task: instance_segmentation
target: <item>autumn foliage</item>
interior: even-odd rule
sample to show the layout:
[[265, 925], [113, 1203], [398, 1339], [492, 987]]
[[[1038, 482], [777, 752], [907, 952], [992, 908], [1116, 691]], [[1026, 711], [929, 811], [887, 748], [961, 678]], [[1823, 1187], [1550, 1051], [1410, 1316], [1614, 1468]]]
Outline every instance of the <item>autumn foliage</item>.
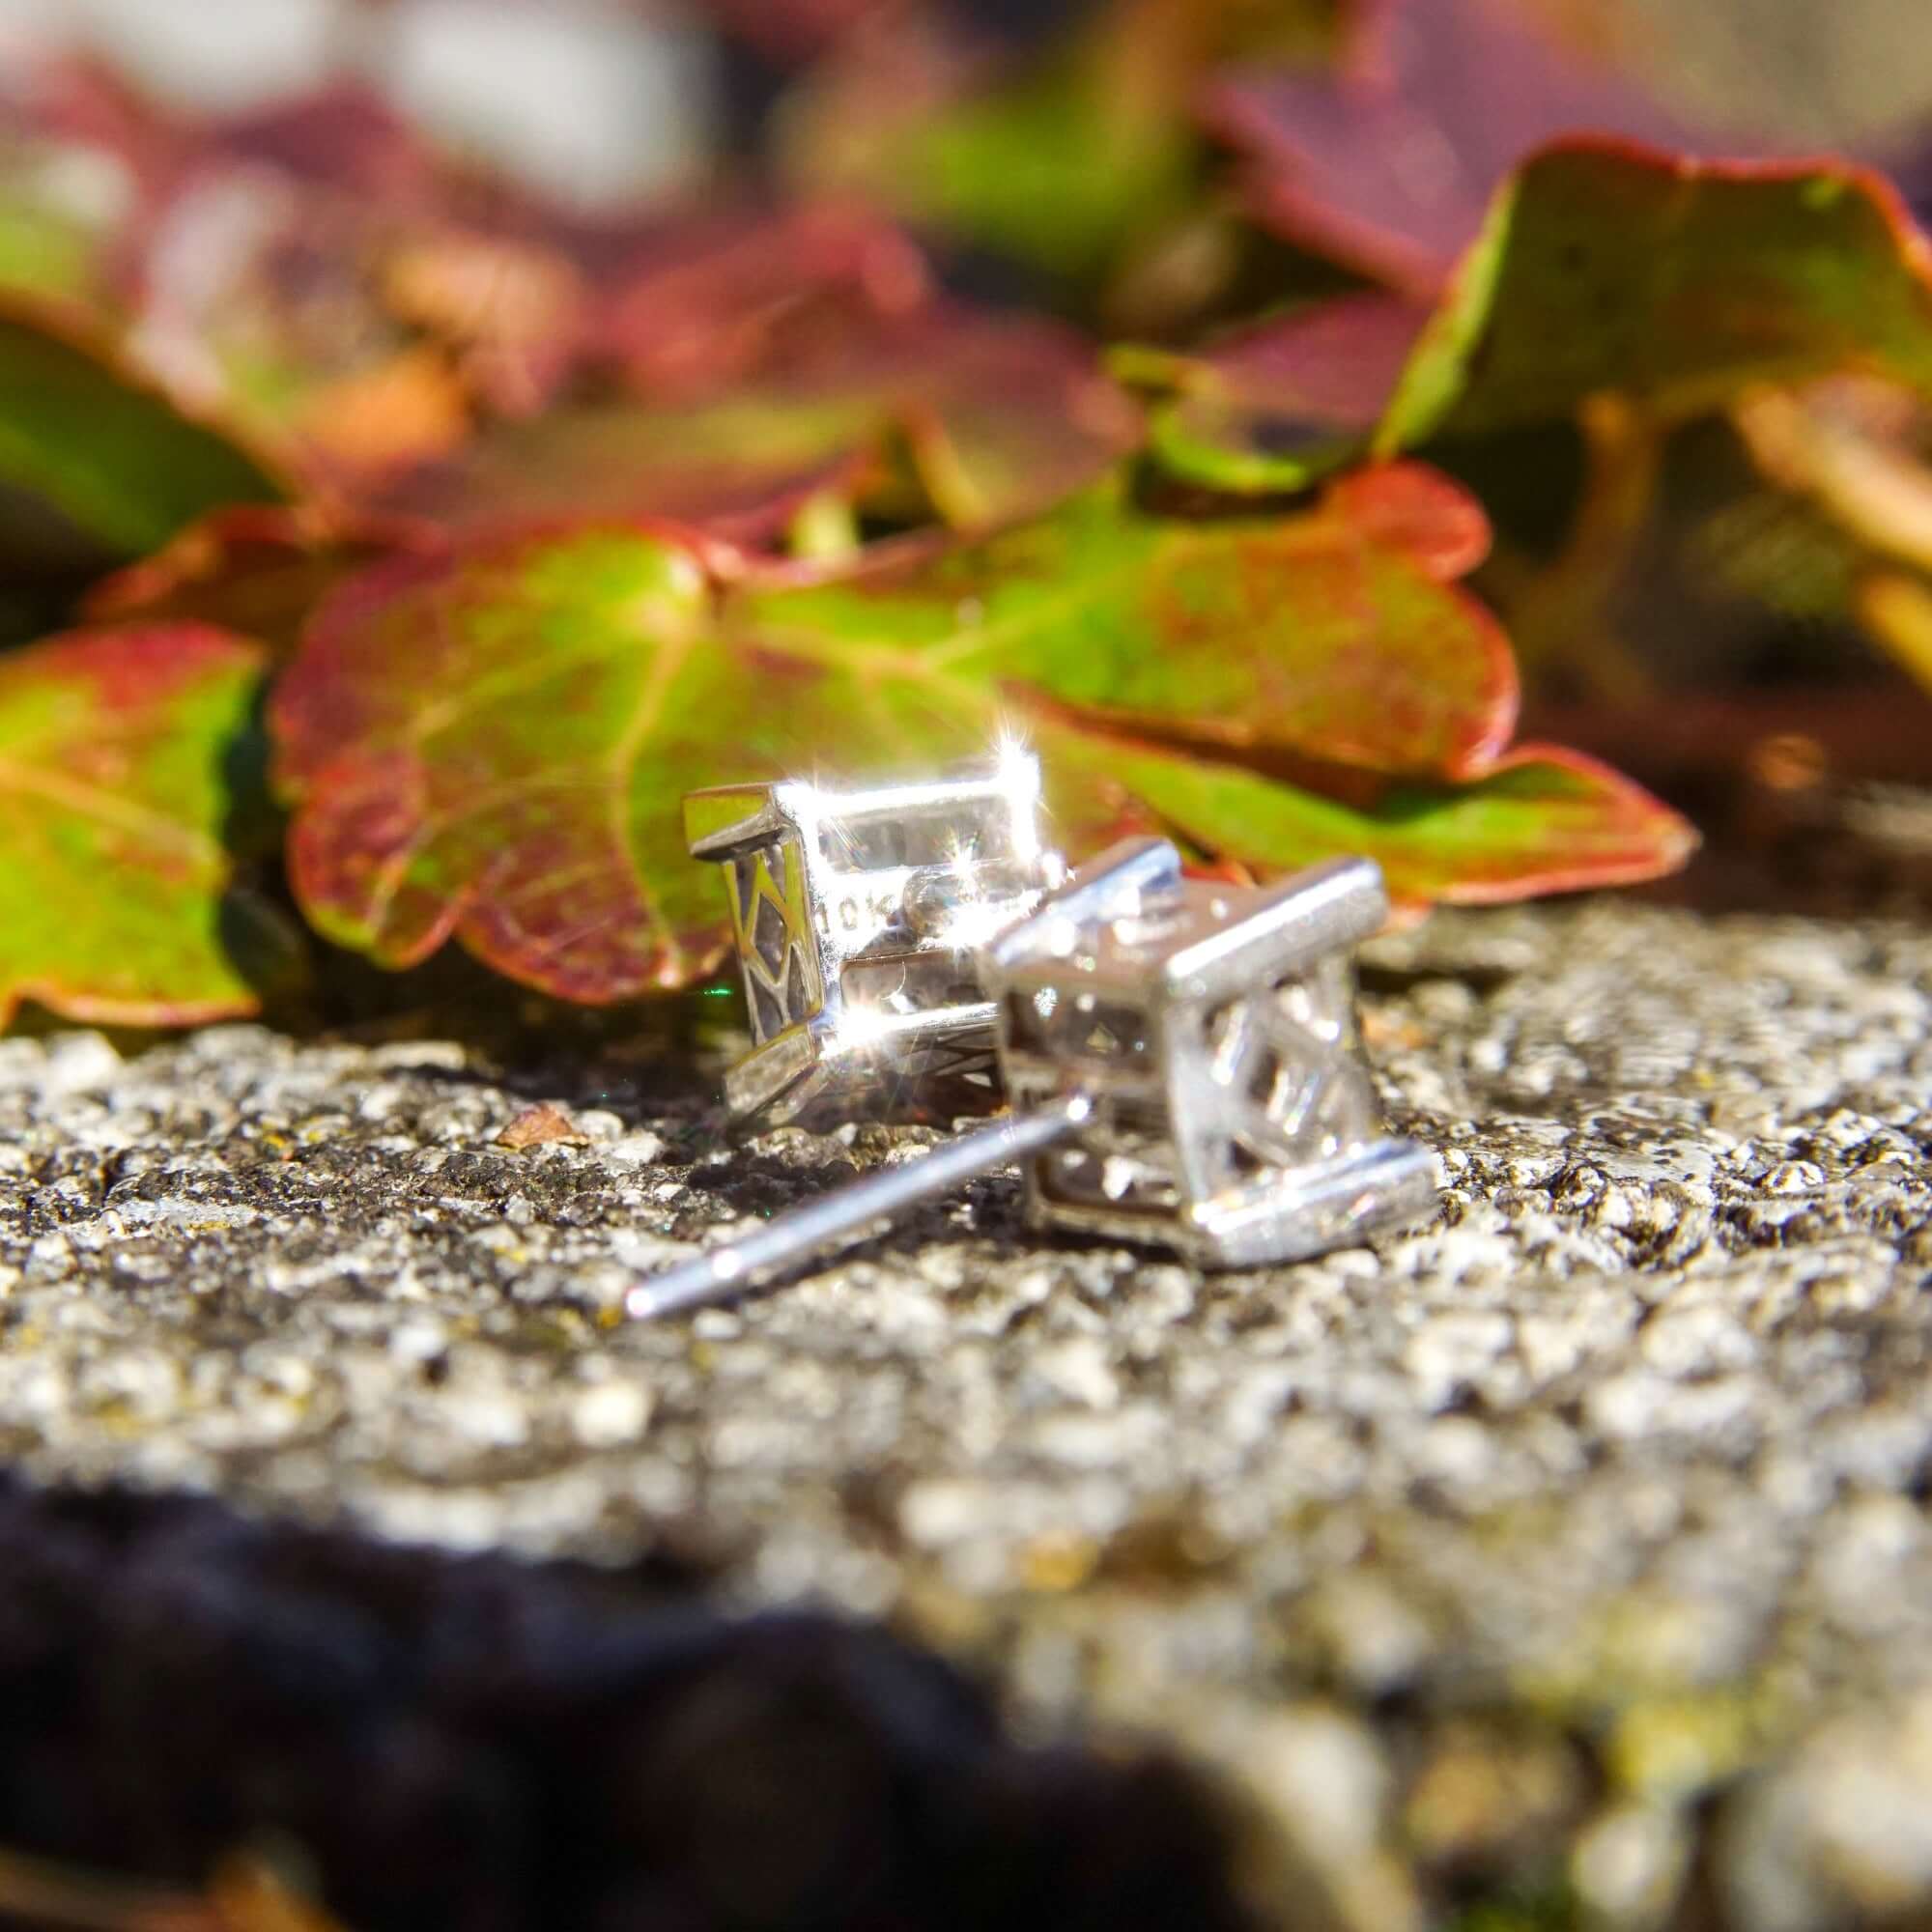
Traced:
[[[1058, 835], [1076, 855], [1135, 825], [1173, 834], [1203, 861], [1261, 875], [1347, 850], [1376, 856], [1401, 903], [1477, 902], [1652, 878], [1681, 864], [1694, 837], [1681, 816], [1591, 755], [1516, 739], [1521, 664], [1603, 699], [1592, 670], [1615, 645], [1603, 530], [1642, 531], [1675, 437], [1709, 428], [1735, 453], [1730, 490], [1829, 530], [1845, 560], [1836, 611], [1932, 668], [1932, 493], [1918, 463], [1932, 378], [1932, 257], [1900, 195], [1862, 162], [1727, 150], [1502, 0], [1208, 7], [1133, 0], [1042, 45], [989, 50], [915, 8], [765, 8], [741, 0], [717, 22], [788, 75], [760, 152], [676, 199], [591, 216], [557, 208], [435, 147], [355, 84], [236, 122], [187, 123], [99, 70], [63, 63], [14, 76], [0, 163], [0, 570], [61, 633], [0, 649], [0, 1018], [24, 997], [75, 1018], [164, 1024], [250, 1011], [302, 972], [312, 931], [391, 967], [420, 962], [452, 938], [512, 980], [590, 1004], [699, 982], [722, 952], [711, 885], [683, 855], [676, 801], [688, 786], [808, 768], [886, 773], [942, 766], [1017, 732], [1042, 753]], [[123, 189], [81, 206], [61, 187], [76, 154]]]

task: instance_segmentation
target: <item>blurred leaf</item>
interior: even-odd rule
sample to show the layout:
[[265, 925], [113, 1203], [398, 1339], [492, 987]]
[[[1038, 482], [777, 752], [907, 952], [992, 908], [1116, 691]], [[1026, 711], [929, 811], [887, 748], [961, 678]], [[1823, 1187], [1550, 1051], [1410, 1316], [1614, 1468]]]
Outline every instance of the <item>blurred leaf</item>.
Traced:
[[1858, 592], [1858, 613], [1872, 636], [1924, 687], [1932, 690], [1932, 587], [1922, 578], [1892, 571], [1875, 570], [1863, 579]]
[[581, 345], [584, 281], [535, 208], [469, 179], [364, 88], [347, 82], [252, 115], [202, 123], [156, 109], [92, 65], [66, 60], [33, 65], [0, 102], [0, 283], [64, 297], [89, 337], [197, 416], [229, 424], [311, 483], [357, 477], [453, 447], [480, 411], [523, 411], [544, 400], [572, 369]]
[[[424, 469], [380, 499], [382, 505], [464, 529], [567, 517], [668, 517], [753, 541], [783, 526], [824, 493], [869, 502], [888, 491], [902, 448], [924, 497], [953, 526], [970, 527], [1034, 513], [1094, 480], [1141, 441], [1140, 414], [1076, 335], [1045, 321], [930, 306], [902, 318], [878, 317], [827, 332], [768, 336], [766, 366], [691, 398], [585, 407], [486, 433], [448, 464]], [[885, 504], [916, 519], [919, 505]]]
[[1776, 621], [1809, 627], [1840, 626], [1852, 617], [1862, 562], [1857, 543], [1803, 500], [1768, 487], [1746, 488], [1701, 516], [1688, 516], [1672, 525], [1680, 533], [1684, 567], [1694, 582], [1750, 601]]
[[[703, 215], [652, 210], [598, 228], [515, 195], [467, 184], [355, 97], [292, 104], [260, 124], [221, 124], [147, 224], [138, 253], [133, 346], [178, 394], [198, 398], [273, 440], [314, 488], [361, 503], [398, 477], [458, 457], [477, 431], [565, 408], [601, 379], [679, 407], [788, 375], [803, 341], [842, 354], [850, 385], [862, 336], [923, 309], [931, 295], [924, 260], [899, 232], [862, 211], [812, 208]], [[731, 460], [791, 471], [789, 456], [733, 449]], [[709, 503], [717, 490], [704, 481], [675, 489], [676, 506]], [[556, 435], [566, 454], [589, 431], [570, 421]], [[524, 461], [513, 438], [503, 461]]]
[[0, 659], [0, 1021], [25, 997], [74, 1019], [134, 1025], [183, 1024], [255, 1011], [264, 989], [289, 981], [298, 966], [298, 943], [277, 914], [235, 886], [230, 829], [265, 830], [270, 814], [245, 743], [265, 660], [258, 647], [202, 626], [71, 633]]
[[703, 12], [729, 33], [741, 39], [774, 60], [797, 61], [826, 51], [841, 39], [866, 27], [872, 18], [895, 9], [899, 0], [703, 0]]
[[104, 307], [121, 299], [128, 241], [145, 214], [178, 175], [185, 148], [177, 128], [95, 61], [65, 56], [22, 57], [17, 53], [0, 68], [0, 286], [27, 295]]
[[1822, 519], [1838, 539], [1833, 613], [1852, 617], [1919, 681], [1932, 690], [1932, 405], [1900, 386], [1868, 379], [1838, 378], [1797, 390], [1761, 390], [1743, 400], [1735, 413], [1740, 432], [1761, 472], [1803, 511]]
[[[377, 501], [450, 529], [602, 515], [670, 516], [749, 542], [765, 542], [824, 493], [854, 493], [880, 466], [879, 439], [898, 392], [928, 379], [928, 371], [907, 372], [895, 341], [938, 350], [937, 382], [949, 358], [925, 259], [898, 229], [863, 210], [810, 206], [670, 218], [601, 242], [572, 356], [589, 390], [517, 422], [488, 424], [461, 449], [407, 471]], [[1071, 343], [1062, 349], [1072, 400]], [[1043, 333], [1033, 341], [1034, 362], [1047, 355]]]
[[317, 482], [357, 482], [454, 449], [485, 404], [532, 407], [556, 387], [574, 356], [582, 296], [574, 270], [543, 247], [489, 238], [439, 220], [412, 221], [373, 204], [251, 166], [216, 168], [189, 183], [157, 219], [144, 256], [135, 345], [177, 393], [197, 398], [275, 440]]
[[867, 333], [926, 307], [934, 293], [925, 257], [897, 227], [866, 210], [838, 205], [808, 205], [792, 209], [737, 211], [696, 221], [671, 220], [657, 233], [634, 238], [598, 278], [602, 294], [590, 326], [589, 357], [618, 374], [627, 387], [655, 400], [687, 400], [769, 372], [783, 361], [835, 344], [847, 329]]
[[421, 128], [397, 111], [373, 83], [344, 76], [255, 110], [204, 123], [187, 123], [180, 131], [189, 146], [189, 164], [195, 168], [262, 167], [296, 181], [379, 201], [392, 213], [412, 210], [445, 215], [475, 185], [462, 162], [437, 148]]
[[1016, 63], [990, 49], [964, 45], [917, 14], [857, 40], [818, 72], [790, 108], [781, 156], [791, 177], [815, 190], [860, 195], [922, 229], [1019, 261], [1062, 283], [1090, 283], [1115, 262], [1129, 237], [1161, 223], [1182, 200], [1198, 165], [1198, 141], [1185, 111], [1200, 68], [1201, 20], [1217, 10], [1178, 0], [1126, 0], [1102, 11], [1077, 38], [1040, 58]]
[[1401, 552], [1438, 582], [1455, 582], [1481, 566], [1491, 548], [1491, 527], [1481, 504], [1459, 484], [1419, 463], [1396, 462], [1360, 468], [1330, 484], [1325, 499], [1330, 508], [1343, 514], [1364, 537], [1385, 548]]
[[675, 521], [746, 545], [766, 545], [779, 538], [810, 504], [826, 495], [856, 500], [880, 481], [878, 443], [890, 414], [858, 399], [833, 397], [814, 410], [801, 397], [779, 403], [752, 395], [676, 410], [624, 401], [554, 410], [529, 421], [493, 426], [442, 462], [417, 466], [377, 495], [380, 511], [454, 534], [577, 521], [589, 517]]
[[1867, 379], [1835, 378], [1797, 390], [1766, 390], [1747, 395], [1736, 408], [1736, 422], [1760, 470], [1781, 489], [1813, 504], [1872, 552], [1932, 574], [1932, 410], [1924, 399], [1897, 385]]
[[1534, 155], [1497, 194], [1483, 239], [1432, 316], [1398, 297], [1343, 295], [1244, 328], [1198, 352], [1116, 351], [1116, 371], [1161, 396], [1151, 412], [1151, 445], [1173, 474], [1208, 488], [1247, 494], [1293, 490], [1355, 456], [1379, 415], [1375, 440], [1385, 451], [1576, 420], [1594, 397], [1620, 395], [1655, 425], [1718, 411], [1760, 385], [1847, 369], [1878, 370], [1925, 391], [1932, 384], [1932, 254], [1881, 180], [1840, 163], [1698, 163], [1608, 144], [1569, 142]]
[[1285, 236], [1421, 299], [1436, 294], [1481, 227], [1491, 196], [1524, 154], [1565, 134], [1619, 135], [1679, 149], [1698, 146], [1685, 123], [1609, 71], [1566, 48], [1504, 0], [1369, 0], [1339, 72], [1236, 74], [1211, 87], [1203, 105], [1208, 126], [1248, 158], [1250, 202], [1257, 216]]
[[0, 103], [0, 280], [53, 290], [85, 306], [97, 330], [186, 407], [235, 422], [314, 481], [359, 475], [452, 448], [477, 413], [525, 412], [546, 400], [577, 365], [590, 292], [572, 252], [583, 239], [561, 214], [459, 167], [360, 83], [342, 82], [245, 116], [199, 120], [160, 110], [85, 62], [41, 63]]
[[352, 517], [306, 504], [226, 508], [202, 517], [160, 550], [97, 582], [84, 601], [83, 614], [91, 624], [181, 622], [206, 624], [240, 633], [280, 653], [292, 649], [301, 626], [322, 597], [347, 577], [392, 552], [420, 543], [424, 534], [406, 524]]
[[[903, 0], [703, 0], [702, 11], [728, 32], [743, 39], [777, 60], [828, 52], [910, 11]], [[1223, 56], [1263, 53], [1312, 58], [1325, 55], [1334, 42], [1338, 16], [1349, 13], [1359, 0], [1189, 0], [1205, 44]], [[1064, 5], [1034, 9], [986, 9], [1009, 38], [1037, 39], [1073, 10]], [[1114, 9], [1113, 21], [1132, 20], [1135, 9], [1131, 4]]]
[[1530, 159], [1496, 199], [1483, 235], [1407, 367], [1378, 440], [1384, 450], [1412, 447], [1435, 436], [1479, 434], [1573, 416], [1584, 399], [1606, 389], [1627, 396], [1652, 418], [1680, 419], [1719, 409], [1748, 387], [1851, 369], [1889, 375], [1922, 389], [1932, 386], [1932, 251], [1881, 179], [1840, 164], [1697, 163], [1611, 145], [1577, 142], [1551, 147]]
[[134, 555], [161, 545], [206, 510], [225, 504], [271, 502], [282, 490], [265, 460], [236, 439], [191, 417], [149, 384], [86, 326], [63, 312], [15, 299], [0, 311], [0, 484], [45, 500], [108, 551]]
[[441, 204], [463, 172], [365, 82], [345, 78], [234, 115], [200, 116], [178, 110], [142, 92], [103, 60], [62, 53], [8, 67], [15, 83], [0, 102], [0, 120], [13, 131], [116, 160], [135, 189], [133, 213], [162, 208], [191, 177], [251, 165], [300, 182], [383, 200], [394, 209]]
[[127, 186], [110, 159], [93, 157], [43, 141], [0, 134], [0, 289], [32, 297], [86, 303], [103, 299], [106, 290], [106, 252], [120, 226]]
[[[674, 536], [609, 524], [470, 546], [449, 560], [392, 563], [350, 584], [321, 611], [272, 704], [279, 778], [298, 808], [289, 849], [298, 896], [324, 932], [397, 967], [422, 959], [452, 934], [495, 968], [564, 997], [602, 1002], [693, 981], [712, 968], [724, 946], [713, 886], [686, 858], [676, 800], [690, 785], [815, 769], [934, 768], [1016, 731], [1037, 735], [1070, 809], [1064, 829], [1078, 839], [1101, 833], [1088, 803], [1096, 773], [1129, 805], [1145, 773], [1147, 804], [1209, 844], [1273, 861], [1359, 848], [1366, 821], [1406, 864], [1406, 890], [1492, 895], [1668, 869], [1686, 848], [1682, 824], [1625, 785], [1547, 758], [1496, 766], [1516, 701], [1507, 645], [1482, 609], [1446, 579], [1468, 561], [1469, 506], [1446, 484], [1405, 469], [1364, 477], [1305, 513], [1261, 521], [1179, 525], [1143, 515], [1109, 489], [1074, 500], [1051, 517], [972, 543], [910, 542], [831, 582], [718, 583]], [[1381, 801], [1366, 810], [1336, 808], [1257, 774], [1255, 759], [1306, 754]]]
[[1398, 298], [1369, 293], [1319, 303], [1236, 330], [1193, 353], [1134, 349], [1116, 352], [1112, 365], [1124, 381], [1167, 394], [1150, 412], [1150, 445], [1172, 474], [1209, 489], [1246, 496], [1296, 491], [1362, 454], [1428, 318], [1425, 311]]
[[[253, 182], [271, 194], [284, 186], [353, 196], [381, 206], [392, 221], [405, 211], [447, 213], [461, 189], [459, 173], [367, 86], [345, 80], [241, 116], [202, 121], [170, 111], [137, 92], [100, 62], [63, 54], [9, 61], [0, 71], [0, 238], [58, 236], [60, 246], [51, 259], [0, 247], [0, 281], [80, 299], [124, 320], [139, 309], [154, 261], [172, 247], [169, 216], [180, 205], [201, 205], [201, 191], [217, 180]], [[201, 242], [223, 242], [212, 223]]]
[[[238, 229], [228, 266], [196, 265], [199, 303], [178, 305], [175, 327], [185, 365], [212, 352], [232, 393], [315, 455], [322, 475], [355, 496], [421, 465], [456, 457], [475, 429], [577, 408], [578, 393], [596, 386], [587, 406], [603, 407], [612, 384], [667, 408], [736, 400], [760, 386], [854, 386], [867, 353], [894, 353], [880, 332], [924, 321], [905, 349], [930, 350], [939, 329], [925, 261], [902, 234], [869, 213], [815, 208], [710, 216], [662, 215], [615, 232], [585, 234], [527, 211], [516, 233], [497, 234], [442, 216], [400, 222], [360, 204], [301, 194], [256, 213], [253, 237]], [[727, 453], [755, 465], [791, 464], [749, 444]], [[167, 358], [169, 333], [149, 328], [149, 347]], [[753, 410], [742, 423], [748, 435], [772, 416]], [[709, 486], [680, 493], [703, 502]]]

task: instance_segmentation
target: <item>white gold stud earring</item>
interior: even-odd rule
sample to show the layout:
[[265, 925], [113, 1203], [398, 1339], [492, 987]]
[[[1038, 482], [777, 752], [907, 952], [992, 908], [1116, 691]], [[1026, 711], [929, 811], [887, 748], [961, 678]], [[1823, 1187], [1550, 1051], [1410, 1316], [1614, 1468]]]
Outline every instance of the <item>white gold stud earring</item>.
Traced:
[[994, 1012], [999, 1065], [1014, 1113], [919, 1160], [871, 1177], [632, 1290], [628, 1312], [648, 1319], [730, 1299], [765, 1284], [788, 1265], [881, 1218], [1013, 1159], [1026, 1164], [1029, 1218], [1037, 1227], [1163, 1245], [1206, 1266], [1252, 1266], [1301, 1260], [1426, 1214], [1435, 1200], [1434, 1157], [1418, 1144], [1382, 1135], [1377, 1098], [1353, 1031], [1350, 949], [1381, 925], [1388, 906], [1378, 868], [1365, 859], [1336, 861], [1263, 890], [1189, 882], [1170, 842], [1142, 838], [1117, 846], [979, 948], [978, 976]]

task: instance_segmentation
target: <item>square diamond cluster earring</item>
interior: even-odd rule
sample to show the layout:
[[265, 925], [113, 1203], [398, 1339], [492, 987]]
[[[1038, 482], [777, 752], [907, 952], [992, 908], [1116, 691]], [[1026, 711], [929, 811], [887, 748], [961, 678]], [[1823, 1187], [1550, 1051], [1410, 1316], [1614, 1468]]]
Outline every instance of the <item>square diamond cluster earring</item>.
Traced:
[[[912, 843], [889, 842], [871, 855], [891, 863], [827, 868], [826, 879], [876, 881], [875, 908], [854, 926], [855, 947], [831, 946], [809, 895], [817, 980], [800, 978], [810, 1011], [779, 1010], [745, 1067], [784, 1067], [741, 1078], [733, 1094], [758, 1108], [900, 1092], [901, 1062], [971, 1050], [991, 1057], [998, 1080], [980, 1090], [980, 1109], [1004, 1091], [1013, 1112], [915, 1162], [884, 1171], [635, 1288], [628, 1312], [647, 1320], [735, 1298], [842, 1237], [1011, 1160], [1025, 1165], [1029, 1219], [1035, 1227], [1165, 1246], [1208, 1267], [1254, 1266], [1303, 1259], [1424, 1215], [1435, 1203], [1434, 1158], [1423, 1147], [1381, 1134], [1378, 1103], [1354, 1032], [1350, 949], [1380, 927], [1389, 910], [1378, 868], [1367, 859], [1338, 860], [1264, 890], [1189, 881], [1171, 842], [1140, 838], [1113, 848], [1070, 880], [1048, 889], [1049, 863], [1030, 832], [1015, 841], [1010, 812], [994, 806], [987, 889], [971, 891], [935, 826], [952, 806], [941, 800]], [[757, 818], [760, 838], [823, 837], [826, 820], [743, 816], [717, 852], [753, 850], [742, 829]], [[881, 1016], [874, 979], [841, 981], [838, 1005], [814, 992], [836, 969], [903, 959]], [[733, 903], [744, 948], [750, 895], [734, 879]], [[933, 906], [929, 952], [907, 904]], [[761, 983], [778, 977], [751, 923]], [[769, 1056], [802, 1028], [811, 1045], [785, 1044], [782, 1064]], [[949, 962], [925, 978], [928, 957]]]

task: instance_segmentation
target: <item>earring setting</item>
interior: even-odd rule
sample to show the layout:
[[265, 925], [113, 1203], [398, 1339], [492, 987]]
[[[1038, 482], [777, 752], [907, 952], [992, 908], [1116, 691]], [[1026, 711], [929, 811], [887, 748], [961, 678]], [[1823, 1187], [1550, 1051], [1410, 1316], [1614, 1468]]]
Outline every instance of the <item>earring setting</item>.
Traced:
[[1434, 1157], [1416, 1144], [1380, 1135], [1378, 1101], [1355, 1036], [1350, 950], [1383, 924], [1389, 908], [1378, 867], [1364, 859], [1336, 860], [1262, 890], [1187, 881], [1173, 844], [1150, 838], [1116, 846], [982, 951], [981, 969], [1000, 1011], [1000, 1064], [1016, 1116], [1081, 1094], [1091, 1105], [1075, 1132], [1035, 1157], [1028, 1170], [1029, 1219], [1036, 1228], [1156, 1242], [1208, 1268], [1254, 1266], [1303, 1259], [1419, 1212], [1434, 1200]]
[[1037, 835], [1038, 770], [1032, 758], [1009, 754], [992, 767], [945, 782], [842, 793], [796, 783], [706, 790], [685, 802], [693, 854], [725, 864], [755, 1045], [726, 1081], [732, 1111], [776, 1123], [948, 1104], [954, 1114], [987, 1112], [1005, 1096], [1012, 1112], [914, 1162], [882, 1171], [634, 1288], [627, 1312], [647, 1320], [736, 1298], [867, 1225], [1013, 1160], [1025, 1166], [1028, 1220], [1034, 1228], [1160, 1245], [1207, 1267], [1249, 1267], [1302, 1260], [1426, 1215], [1435, 1202], [1434, 1156], [1416, 1143], [1387, 1136], [1353, 1024], [1351, 949], [1381, 926], [1389, 909], [1379, 870], [1369, 859], [1337, 860], [1263, 890], [1191, 881], [1170, 841], [1129, 839], [1069, 877]]

